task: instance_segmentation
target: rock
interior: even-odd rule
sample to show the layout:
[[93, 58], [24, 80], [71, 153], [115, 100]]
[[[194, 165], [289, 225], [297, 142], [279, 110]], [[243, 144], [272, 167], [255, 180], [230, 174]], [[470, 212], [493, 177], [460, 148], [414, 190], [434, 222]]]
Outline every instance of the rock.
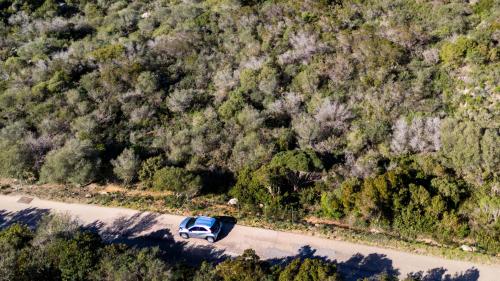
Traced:
[[261, 202], [259, 205], [260, 208], [263, 208], [264, 206]]
[[141, 18], [145, 19], [143, 18], [149, 18], [150, 16], [150, 12], [146, 12], [142, 14], [141, 17]]
[[460, 249], [467, 252], [472, 252], [474, 251], [474, 247], [473, 247], [466, 245], [462, 245], [461, 244]]
[[106, 195], [109, 193], [105, 191], [100, 191], [99, 194], [102, 195]]
[[86, 195], [85, 193], [85, 198], [91, 198], [92, 196], [92, 194], [88, 193]]
[[228, 205], [237, 205], [238, 203], [238, 199], [236, 198], [232, 198], [228, 201]]

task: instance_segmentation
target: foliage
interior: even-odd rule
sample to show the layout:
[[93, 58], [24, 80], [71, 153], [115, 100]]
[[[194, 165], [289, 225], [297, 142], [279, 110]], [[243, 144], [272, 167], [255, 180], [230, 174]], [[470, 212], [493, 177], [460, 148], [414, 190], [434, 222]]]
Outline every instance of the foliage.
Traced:
[[446, 174], [426, 174], [419, 165], [413, 162], [401, 163], [401, 168], [397, 168], [375, 177], [367, 178], [361, 181], [357, 180], [344, 181], [340, 187], [331, 192], [323, 193], [321, 201], [322, 210], [324, 215], [338, 219], [347, 216], [371, 225], [395, 230], [400, 236], [413, 238], [422, 233], [433, 236], [438, 239], [446, 241], [465, 237], [469, 234], [471, 221], [467, 223], [468, 218], [462, 211], [465, 207], [465, 203], [470, 197], [470, 187], [464, 182]]
[[289, 264], [280, 272], [278, 280], [281, 281], [321, 281], [319, 280], [332, 281], [341, 280], [340, 275], [335, 273], [336, 269], [335, 265], [318, 259], [307, 258], [303, 260], [296, 258]]
[[142, 164], [142, 166], [139, 172], [139, 179], [146, 187], [151, 188], [153, 185], [153, 179], [156, 172], [162, 168], [165, 164], [165, 159], [161, 156], [155, 156], [157, 157], [152, 157], [145, 160]]
[[121, 179], [126, 185], [130, 184], [136, 177], [140, 165], [140, 161], [138, 157], [134, 152], [134, 151], [129, 149], [125, 149], [116, 159], [111, 161], [111, 163], [113, 166], [113, 171], [117, 177]]
[[200, 176], [194, 174], [182, 168], [176, 167], [167, 167], [157, 170], [153, 178], [153, 189], [161, 191], [168, 190], [178, 194], [185, 194], [189, 196], [194, 196], [201, 190], [202, 184]]
[[[224, 170], [238, 178], [230, 193], [252, 209], [262, 204], [270, 210], [298, 208], [305, 212], [322, 209], [326, 215], [350, 221], [353, 217], [382, 226], [409, 225], [412, 219], [419, 230], [430, 224], [439, 229], [455, 226], [459, 236], [468, 233], [462, 226], [464, 220], [481, 241], [499, 232], [491, 223], [481, 226], [481, 207], [470, 207], [466, 213], [461, 208], [467, 201], [486, 202], [495, 196], [492, 186], [498, 185], [499, 158], [498, 103], [500, 54], [498, 44], [499, 1], [418, 1], [414, 0], [274, 1], [253, 0], [229, 1], [71, 1], [67, 0], [27, 1], [2, 0], [0, 4], [0, 176], [35, 181], [80, 185], [98, 181], [118, 180], [131, 185], [137, 177], [141, 186], [198, 194], [200, 184], [193, 173], [208, 176]], [[428, 217], [443, 205], [435, 196], [443, 196], [428, 182], [441, 175], [424, 176], [424, 184], [418, 176], [390, 172], [405, 170], [397, 160], [402, 157], [433, 158], [454, 181], [466, 180], [470, 194], [453, 205], [445, 205], [437, 223]], [[394, 198], [414, 203], [396, 217]], [[178, 187], [169, 177], [178, 173], [189, 187]], [[428, 196], [436, 209], [431, 212], [421, 206]], [[207, 193], [221, 192], [215, 185], [206, 185]], [[182, 170], [158, 172], [166, 166], [174, 166]], [[365, 207], [355, 202], [367, 199]], [[361, 184], [351, 184], [356, 177]]]
[[64, 146], [57, 150], [51, 151], [47, 156], [45, 162], [40, 171], [40, 180], [43, 182], [69, 183], [82, 185], [83, 184], [87, 184], [93, 181], [97, 178], [98, 169], [100, 164], [100, 160], [97, 155], [97, 151], [89, 140], [83, 140], [71, 139]]
[[269, 274], [269, 270], [264, 262], [260, 261], [260, 258], [256, 254], [254, 250], [246, 249], [242, 255], [238, 257], [233, 260], [227, 260], [223, 262], [216, 266], [217, 275], [221, 277], [225, 281], [236, 281], [240, 280], [245, 281], [256, 281], [265, 280], [266, 276]]

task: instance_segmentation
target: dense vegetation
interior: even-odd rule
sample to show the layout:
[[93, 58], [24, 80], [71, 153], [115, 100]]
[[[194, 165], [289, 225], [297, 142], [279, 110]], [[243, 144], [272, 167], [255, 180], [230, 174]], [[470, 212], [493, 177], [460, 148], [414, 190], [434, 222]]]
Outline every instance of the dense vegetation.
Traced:
[[0, 0], [0, 175], [32, 181], [82, 185], [97, 181], [119, 180], [127, 185], [193, 196], [214, 192], [237, 196], [245, 209], [277, 214], [286, 207], [339, 220], [350, 225], [376, 227], [409, 238], [428, 235], [445, 242], [464, 239], [493, 254], [500, 251], [499, 151], [500, 5], [497, 0], [462, 1], [366, 0], [315, 1], [171, 0], [142, 1], [88, 0]]

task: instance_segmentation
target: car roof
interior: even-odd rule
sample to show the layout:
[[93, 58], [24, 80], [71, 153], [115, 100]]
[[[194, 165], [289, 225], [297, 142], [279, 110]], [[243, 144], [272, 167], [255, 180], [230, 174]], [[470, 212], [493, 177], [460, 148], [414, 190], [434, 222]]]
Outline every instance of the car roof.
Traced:
[[201, 226], [212, 227], [216, 221], [216, 219], [214, 218], [202, 216], [198, 217], [197, 217], [195, 222], [194, 225]]

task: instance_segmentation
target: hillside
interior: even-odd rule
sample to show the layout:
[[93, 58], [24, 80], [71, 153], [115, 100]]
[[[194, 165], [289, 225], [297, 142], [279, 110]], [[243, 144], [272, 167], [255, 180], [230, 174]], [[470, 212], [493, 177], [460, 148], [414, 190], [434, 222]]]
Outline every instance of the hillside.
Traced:
[[365, 0], [274, 1], [254, 0], [162, 0], [150, 1], [0, 0], [0, 175], [33, 182], [84, 185], [94, 182], [120, 182], [132, 188], [172, 191], [179, 196], [193, 197], [214, 194], [237, 197], [244, 210], [272, 215], [292, 207], [304, 213], [331, 218], [356, 227], [376, 228], [412, 239], [423, 235], [445, 243], [469, 243], [490, 254], [500, 253], [500, 199], [499, 192], [500, 148], [499, 134], [500, 122], [500, 4], [498, 0], [461, 1]]

